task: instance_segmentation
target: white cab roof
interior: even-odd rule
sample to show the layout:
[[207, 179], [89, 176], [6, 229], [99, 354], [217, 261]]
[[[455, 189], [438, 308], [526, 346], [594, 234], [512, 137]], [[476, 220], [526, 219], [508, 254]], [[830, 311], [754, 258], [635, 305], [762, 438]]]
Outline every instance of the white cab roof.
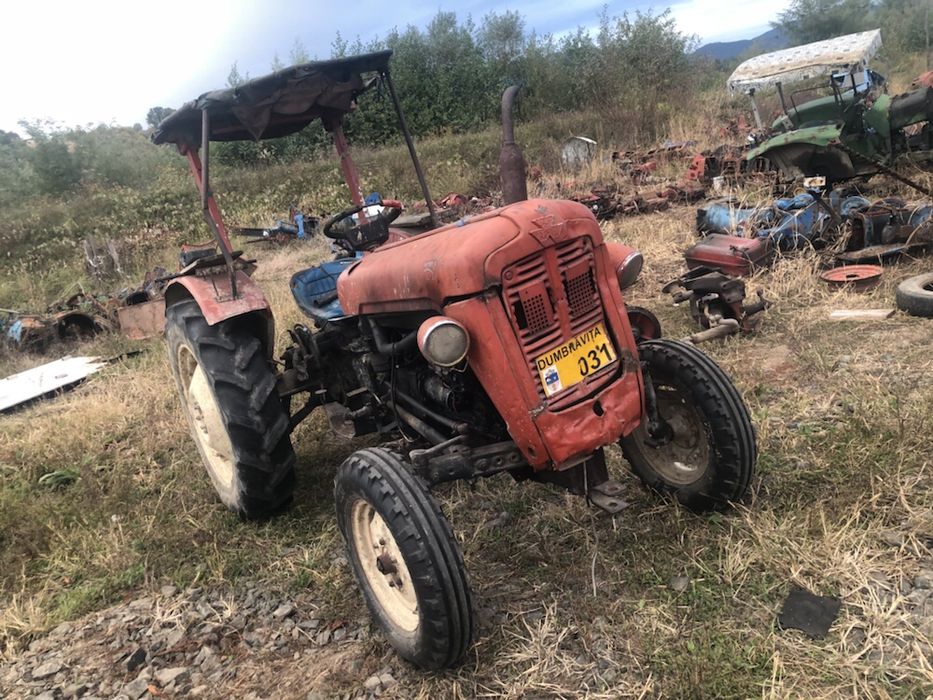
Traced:
[[851, 71], [864, 69], [880, 48], [882, 44], [880, 28], [869, 31], [847, 35], [760, 55], [746, 61], [738, 66], [728, 80], [730, 90], [747, 92], [752, 89], [760, 89], [780, 83], [791, 83], [842, 70]]

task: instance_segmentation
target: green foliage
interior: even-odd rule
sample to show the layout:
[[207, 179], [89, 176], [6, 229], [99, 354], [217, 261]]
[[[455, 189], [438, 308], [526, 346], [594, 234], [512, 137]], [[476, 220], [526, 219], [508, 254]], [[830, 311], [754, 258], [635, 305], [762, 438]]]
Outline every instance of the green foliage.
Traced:
[[792, 0], [791, 5], [779, 15], [779, 21], [772, 25], [785, 30], [792, 44], [801, 44], [881, 27], [884, 44], [891, 53], [898, 54], [923, 50], [925, 46], [930, 12], [930, 0]]
[[175, 111], [174, 109], [165, 107], [155, 106], [148, 110], [146, 118], [147, 125], [152, 128], [156, 127], [167, 117]]

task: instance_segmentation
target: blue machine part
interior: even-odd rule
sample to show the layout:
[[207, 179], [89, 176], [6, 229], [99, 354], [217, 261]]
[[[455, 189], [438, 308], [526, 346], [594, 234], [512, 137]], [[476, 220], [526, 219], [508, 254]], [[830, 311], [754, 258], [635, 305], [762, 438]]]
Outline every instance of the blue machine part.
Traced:
[[9, 340], [15, 344], [19, 344], [22, 339], [22, 330], [23, 332], [22, 321], [19, 319], [15, 319], [6, 330], [6, 335]]
[[297, 305], [307, 316], [321, 323], [345, 318], [346, 315], [340, 305], [337, 293], [337, 280], [341, 273], [356, 261], [356, 258], [343, 258], [306, 269], [294, 274], [290, 282], [290, 288]]
[[754, 216], [760, 210], [749, 207], [738, 207], [727, 200], [713, 202], [702, 208], [698, 209], [697, 216], [697, 230], [702, 233], [718, 233], [730, 235], [736, 232], [743, 224]]
[[[860, 196], [841, 197], [834, 191], [822, 204], [810, 193], [802, 193], [792, 197], [776, 199], [770, 207], [740, 207], [727, 200], [714, 202], [697, 211], [697, 230], [701, 233], [720, 233], [734, 235], [751, 235], [761, 238], [769, 238], [776, 247], [783, 250], [790, 250], [808, 245], [829, 226], [833, 224], [833, 219], [851, 219], [872, 204], [869, 200]], [[930, 218], [930, 210], [925, 215], [921, 208], [917, 216], [917, 225]], [[872, 232], [868, 230], [869, 238], [874, 242]], [[827, 204], [837, 217], [829, 211]]]
[[296, 212], [294, 216], [294, 220], [297, 226], [298, 231], [297, 234], [297, 238], [301, 240], [306, 237], [304, 226], [304, 216], [301, 212]]
[[368, 206], [377, 205], [381, 203], [382, 199], [380, 194], [376, 192], [373, 192], [364, 199], [364, 204]]

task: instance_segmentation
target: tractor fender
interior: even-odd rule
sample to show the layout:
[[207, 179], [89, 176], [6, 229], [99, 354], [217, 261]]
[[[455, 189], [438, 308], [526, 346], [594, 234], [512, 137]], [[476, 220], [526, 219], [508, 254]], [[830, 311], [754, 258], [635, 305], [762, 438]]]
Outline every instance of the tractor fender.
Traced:
[[237, 296], [233, 298], [229, 275], [225, 269], [215, 274], [201, 276], [185, 275], [172, 280], [165, 290], [166, 309], [181, 300], [190, 298], [196, 301], [209, 326], [234, 318], [242, 318], [249, 321], [253, 326], [256, 334], [262, 341], [268, 356], [271, 357], [274, 347], [274, 318], [266, 297], [255, 281], [242, 271], [236, 271]]

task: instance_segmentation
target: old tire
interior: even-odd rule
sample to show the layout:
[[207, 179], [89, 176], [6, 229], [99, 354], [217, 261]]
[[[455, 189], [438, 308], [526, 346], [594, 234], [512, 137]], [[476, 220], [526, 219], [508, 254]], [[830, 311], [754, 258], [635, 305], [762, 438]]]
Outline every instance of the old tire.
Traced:
[[262, 518], [274, 513], [291, 501], [295, 481], [295, 456], [290, 440], [288, 411], [278, 396], [275, 377], [260, 341], [242, 321], [232, 319], [208, 326], [197, 303], [190, 299], [171, 305], [166, 312], [166, 334], [170, 363], [190, 430], [209, 476], [221, 500], [231, 510], [246, 519]]
[[900, 283], [896, 292], [896, 302], [899, 309], [913, 316], [933, 318], [933, 273], [927, 273], [908, 278]]
[[729, 378], [713, 361], [692, 345], [673, 340], [654, 340], [639, 344], [639, 355], [655, 389], [660, 417], [671, 427], [669, 433], [653, 440], [643, 423], [631, 434], [620, 441], [624, 455], [634, 471], [649, 488], [672, 495], [682, 504], [696, 511], [719, 509], [741, 498], [749, 485], [757, 456], [755, 436], [747, 407]]
[[449, 524], [431, 494], [395, 454], [379, 448], [358, 450], [343, 462], [335, 478], [335, 495], [338, 525], [347, 545], [352, 569], [373, 617], [383, 629], [390, 643], [402, 657], [423, 669], [432, 670], [452, 667], [460, 661], [471, 644], [473, 629], [471, 593], [461, 553]]

